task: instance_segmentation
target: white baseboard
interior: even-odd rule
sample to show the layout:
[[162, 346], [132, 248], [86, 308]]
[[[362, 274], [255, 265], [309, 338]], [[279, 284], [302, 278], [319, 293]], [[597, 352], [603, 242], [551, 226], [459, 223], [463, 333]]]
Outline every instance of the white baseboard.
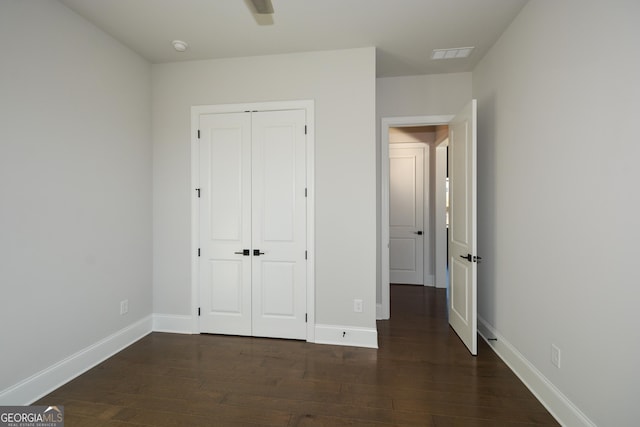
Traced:
[[424, 279], [424, 286], [431, 287], [435, 287], [435, 276], [433, 275], [426, 275]]
[[377, 331], [375, 328], [363, 328], [347, 326], [329, 325], [323, 325], [315, 324], [315, 343], [320, 344], [325, 344], [351, 346], [373, 348], [378, 348]]
[[152, 331], [152, 320], [150, 315], [139, 321], [83, 349], [55, 364], [8, 388], [0, 392], [0, 405], [28, 405], [95, 366], [148, 334]]
[[[478, 316], [478, 332], [494, 351], [520, 379], [562, 426], [573, 426], [596, 427], [596, 425], [559, 390], [532, 364], [482, 317]], [[488, 338], [496, 339], [489, 342]]]
[[153, 332], [162, 332], [186, 334], [194, 334], [194, 320], [192, 316], [188, 315], [177, 315], [153, 314]]
[[[190, 334], [194, 333], [194, 320], [192, 316], [184, 315], [167, 315], [156, 314], [150, 315], [127, 327], [73, 354], [59, 362], [0, 392], [0, 405], [28, 405], [75, 378], [147, 335], [153, 331]], [[377, 330], [373, 328], [348, 327], [332, 325], [315, 325], [315, 343], [374, 348], [378, 348], [377, 337]]]

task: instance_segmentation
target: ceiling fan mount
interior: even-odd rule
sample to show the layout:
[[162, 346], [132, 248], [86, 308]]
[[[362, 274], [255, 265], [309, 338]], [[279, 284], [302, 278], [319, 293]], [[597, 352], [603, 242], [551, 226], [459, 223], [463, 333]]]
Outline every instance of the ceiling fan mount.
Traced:
[[257, 14], [273, 14], [274, 12], [273, 6], [271, 2], [271, 0], [251, 0], [251, 4], [252, 3]]

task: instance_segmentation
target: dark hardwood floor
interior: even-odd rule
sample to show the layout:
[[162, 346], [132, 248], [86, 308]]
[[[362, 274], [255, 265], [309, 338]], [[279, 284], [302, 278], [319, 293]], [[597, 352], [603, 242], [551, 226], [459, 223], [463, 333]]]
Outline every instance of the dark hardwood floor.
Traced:
[[305, 342], [271, 339], [206, 335], [151, 334], [35, 403], [42, 405], [64, 404], [66, 426], [253, 426], [510, 426], [557, 425], [554, 419], [483, 341], [479, 339], [479, 356], [472, 357], [447, 324], [445, 291], [417, 286], [393, 285], [391, 291], [391, 320], [378, 322], [379, 350], [371, 349], [309, 344]]

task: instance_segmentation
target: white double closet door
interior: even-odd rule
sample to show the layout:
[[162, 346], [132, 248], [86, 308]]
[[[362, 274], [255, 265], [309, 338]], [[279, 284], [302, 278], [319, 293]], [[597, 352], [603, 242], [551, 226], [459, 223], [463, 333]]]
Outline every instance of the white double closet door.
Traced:
[[306, 339], [306, 143], [304, 110], [203, 114], [199, 119], [200, 212], [199, 216], [200, 250], [199, 276], [200, 290], [200, 332], [296, 339]]

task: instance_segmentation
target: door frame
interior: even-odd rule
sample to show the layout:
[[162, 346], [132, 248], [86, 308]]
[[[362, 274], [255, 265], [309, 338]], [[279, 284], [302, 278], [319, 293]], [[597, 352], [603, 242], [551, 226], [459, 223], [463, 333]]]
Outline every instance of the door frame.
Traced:
[[[390, 291], [389, 248], [389, 241], [390, 237], [389, 220], [389, 128], [394, 127], [424, 126], [439, 125], [448, 125], [455, 115], [431, 115], [425, 116], [385, 117], [381, 118], [381, 125], [380, 136], [381, 142], [380, 146], [381, 194], [380, 230], [381, 262], [381, 303], [376, 317], [380, 320], [390, 319]], [[438, 245], [436, 242], [436, 254]]]
[[199, 118], [201, 114], [231, 113], [240, 112], [263, 111], [304, 110], [306, 117], [306, 166], [307, 210], [306, 215], [307, 269], [306, 274], [307, 296], [306, 304], [307, 314], [306, 341], [315, 343], [315, 206], [314, 165], [315, 129], [314, 100], [294, 100], [286, 101], [209, 105], [191, 106], [191, 184], [189, 196], [191, 200], [191, 295], [192, 333], [200, 334], [198, 309], [199, 305], [199, 258], [198, 254], [199, 242], [199, 204], [196, 190], [199, 186], [199, 147], [198, 140]]

